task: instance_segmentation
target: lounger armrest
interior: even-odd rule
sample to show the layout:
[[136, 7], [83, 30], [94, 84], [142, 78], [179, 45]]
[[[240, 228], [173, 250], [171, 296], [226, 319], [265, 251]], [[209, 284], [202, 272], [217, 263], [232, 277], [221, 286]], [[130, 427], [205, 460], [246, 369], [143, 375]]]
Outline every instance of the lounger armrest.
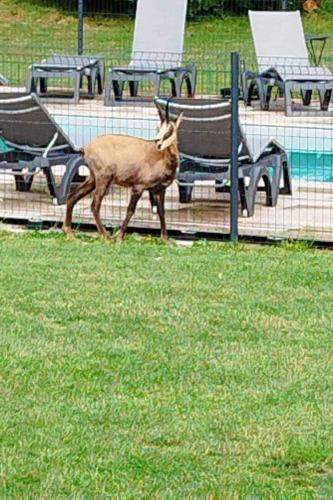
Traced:
[[37, 70], [43, 70], [50, 71], [54, 70], [59, 71], [64, 71], [68, 70], [81, 71], [85, 69], [89, 68], [95, 64], [97, 63], [95, 61], [94, 63], [81, 65], [69, 64], [54, 64], [40, 63], [36, 63], [32, 64], [31, 68]]

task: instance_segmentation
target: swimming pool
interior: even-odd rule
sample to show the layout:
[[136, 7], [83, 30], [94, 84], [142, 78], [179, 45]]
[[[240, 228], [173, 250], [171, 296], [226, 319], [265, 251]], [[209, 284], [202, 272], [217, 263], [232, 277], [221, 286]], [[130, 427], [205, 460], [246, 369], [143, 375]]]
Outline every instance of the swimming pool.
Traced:
[[329, 182], [333, 182], [333, 152], [300, 151], [291, 151], [289, 154], [289, 158], [293, 177], [314, 181]]
[[[308, 136], [300, 127], [298, 137], [295, 130], [279, 127], [269, 130], [261, 125], [260, 127], [246, 126], [247, 137], [254, 152], [262, 138], [266, 136], [278, 138], [287, 148], [293, 177], [311, 181], [333, 182], [333, 163], [332, 138], [326, 131]], [[108, 133], [129, 134], [148, 139], [152, 139], [155, 135], [159, 121], [151, 116], [143, 117], [124, 116], [110, 117], [70, 115], [64, 115], [55, 113], [54, 117], [76, 146], [81, 147], [89, 142], [96, 136]], [[317, 151], [313, 149], [318, 143], [318, 150], [323, 145], [325, 149]]]

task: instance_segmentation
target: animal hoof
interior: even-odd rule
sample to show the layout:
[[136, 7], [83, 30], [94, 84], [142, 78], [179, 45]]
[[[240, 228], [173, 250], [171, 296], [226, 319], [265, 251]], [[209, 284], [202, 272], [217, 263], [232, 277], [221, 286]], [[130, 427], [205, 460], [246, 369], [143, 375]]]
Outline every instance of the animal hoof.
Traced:
[[101, 235], [101, 239], [104, 241], [108, 241], [112, 240], [112, 236], [110, 234], [106, 233]]
[[67, 231], [69, 232], [65, 232], [66, 236], [66, 239], [69, 240], [75, 240], [75, 235], [73, 231]]
[[123, 243], [124, 239], [124, 236], [122, 234], [118, 234], [116, 237], [116, 243], [119, 244]]

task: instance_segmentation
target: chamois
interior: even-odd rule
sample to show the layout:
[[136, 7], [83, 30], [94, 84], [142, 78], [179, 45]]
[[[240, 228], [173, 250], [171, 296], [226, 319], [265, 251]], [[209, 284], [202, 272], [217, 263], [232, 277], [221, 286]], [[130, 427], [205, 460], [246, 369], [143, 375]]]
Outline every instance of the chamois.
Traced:
[[131, 189], [131, 195], [125, 219], [122, 224], [117, 239], [121, 241], [124, 237], [130, 220], [134, 213], [138, 202], [145, 190], [149, 191], [151, 203], [156, 204], [161, 226], [161, 239], [167, 239], [167, 232], [165, 220], [164, 204], [166, 188], [173, 182], [179, 162], [178, 137], [178, 129], [182, 120], [182, 113], [175, 122], [164, 120], [160, 113], [161, 123], [158, 134], [154, 140], [146, 140], [130, 136], [110, 134], [97, 137], [81, 150], [91, 174], [68, 195], [65, 220], [63, 226], [64, 233], [72, 233], [72, 215], [75, 204], [85, 196], [95, 190], [91, 207], [99, 232], [107, 238], [108, 233], [101, 220], [100, 209], [102, 201], [112, 183]]

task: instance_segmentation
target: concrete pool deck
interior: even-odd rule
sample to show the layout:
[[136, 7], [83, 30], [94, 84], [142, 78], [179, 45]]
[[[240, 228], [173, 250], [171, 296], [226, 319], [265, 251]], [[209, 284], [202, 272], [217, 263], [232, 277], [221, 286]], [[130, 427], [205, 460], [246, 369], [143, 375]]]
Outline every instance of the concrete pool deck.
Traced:
[[[293, 180], [293, 196], [279, 196], [278, 203], [274, 208], [265, 206], [263, 193], [257, 193], [255, 213], [251, 218], [239, 217], [239, 234], [250, 236], [293, 238], [306, 238], [322, 241], [333, 241], [333, 183], [313, 182]], [[175, 182], [167, 191], [166, 202], [166, 216], [168, 229], [186, 232], [229, 233], [230, 204], [228, 194], [215, 193], [213, 186], [203, 185], [195, 187], [192, 202], [188, 204], [178, 203], [178, 187]], [[55, 206], [47, 190], [45, 177], [41, 174], [35, 177], [32, 189], [29, 193], [16, 192], [12, 176], [0, 174], [0, 218], [5, 219], [17, 219], [58, 222], [63, 221], [66, 206]], [[124, 219], [129, 198], [129, 192], [114, 185], [103, 201], [101, 215], [107, 226], [116, 226]], [[159, 228], [159, 218], [152, 213], [146, 192], [138, 205], [136, 213], [131, 222], [131, 227]], [[90, 208], [91, 198], [87, 197], [78, 204], [74, 212], [74, 220], [78, 223], [94, 223]]]
[[[279, 196], [277, 208], [265, 207], [263, 193], [257, 193], [255, 215], [250, 218], [240, 218], [239, 233], [251, 236], [309, 238], [325, 241], [333, 241], [333, 182], [322, 182], [293, 178], [293, 196]], [[105, 133], [129, 133], [143, 137], [151, 138], [155, 135], [158, 118], [155, 107], [146, 103], [122, 103], [106, 108], [101, 99], [87, 100], [82, 99], [78, 105], [53, 102], [44, 103], [49, 112], [63, 128], [77, 146], [81, 146], [97, 135]], [[286, 117], [282, 110], [263, 112], [253, 108], [245, 108], [240, 102], [240, 121], [254, 150], [269, 137], [275, 137], [289, 150], [298, 150], [328, 152], [333, 152], [333, 116], [317, 117], [312, 114], [300, 117]], [[221, 233], [228, 233], [230, 212], [229, 195], [215, 192], [214, 186], [204, 183], [195, 187], [192, 203], [188, 204], [180, 204], [178, 200], [178, 189], [175, 182], [167, 192], [166, 213], [168, 228], [176, 230]], [[28, 193], [15, 192], [13, 177], [0, 173], [0, 218], [39, 219], [47, 221], [63, 221], [65, 207], [53, 205], [47, 190], [45, 177], [41, 174], [35, 177], [32, 191]], [[102, 213], [104, 221], [110, 226], [117, 225], [124, 217], [128, 200], [128, 191], [114, 186], [104, 201]], [[160, 227], [157, 217], [151, 211], [146, 194], [138, 206], [136, 215], [132, 222], [132, 227]], [[91, 199], [81, 201], [75, 212], [75, 221], [85, 223], [93, 222], [90, 207]]]
[[[56, 120], [70, 136], [76, 145], [80, 147], [98, 135], [108, 133], [114, 133], [131, 134], [146, 138], [153, 138], [159, 121], [155, 107], [148, 103], [122, 103], [106, 108], [101, 100], [86, 101], [82, 100], [78, 105], [60, 104], [49, 102], [46, 105], [52, 115]], [[246, 107], [240, 102], [239, 110], [241, 123], [250, 145], [255, 153], [268, 138], [274, 137], [289, 150], [299, 150], [329, 152], [333, 152], [333, 116], [321, 117], [316, 117], [313, 110], [303, 116], [285, 117], [283, 110], [281, 101], [275, 104], [272, 111], [266, 112], [261, 111], [255, 107]]]

